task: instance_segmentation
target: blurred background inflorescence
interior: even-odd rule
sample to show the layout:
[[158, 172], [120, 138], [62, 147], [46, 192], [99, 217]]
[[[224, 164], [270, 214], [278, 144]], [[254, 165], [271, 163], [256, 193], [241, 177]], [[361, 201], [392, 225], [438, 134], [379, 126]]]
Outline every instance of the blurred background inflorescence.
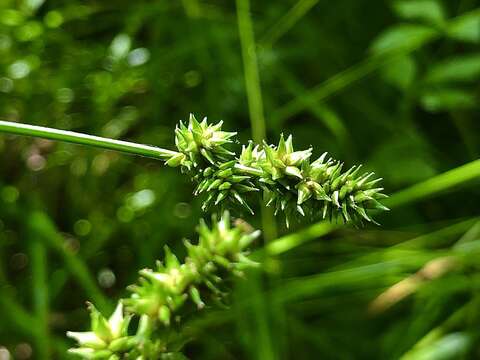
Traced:
[[[479, 89], [480, 67], [480, 4], [474, 0], [415, 0], [393, 1], [342, 0], [230, 1], [210, 0], [148, 1], [5, 0], [0, 3], [0, 118], [174, 148], [172, 129], [189, 112], [224, 121], [224, 129], [238, 132], [239, 143], [268, 141], [277, 144], [281, 133], [292, 134], [299, 149], [314, 148], [313, 159], [326, 151], [349, 166], [362, 163], [366, 172], [380, 173], [391, 197], [384, 202], [392, 211], [374, 218], [383, 225], [356, 228], [323, 222], [291, 222], [289, 230], [270, 211], [253, 202], [256, 216], [245, 216], [246, 220], [265, 234], [257, 256], [264, 265], [233, 285], [231, 308], [204, 312], [187, 326], [193, 340], [184, 351], [192, 359], [468, 359], [478, 357], [480, 328], [479, 255], [480, 223], [478, 206], [480, 167]], [[193, 238], [203, 199], [192, 196], [191, 180], [157, 161], [48, 141], [0, 135], [0, 359], [64, 359], [73, 343], [65, 338], [65, 330], [88, 328], [89, 318], [84, 305], [88, 298], [106, 315], [114, 311], [115, 299], [126, 296], [125, 286], [136, 281], [138, 268], [151, 267], [167, 245], [180, 257], [185, 254], [180, 238]]]

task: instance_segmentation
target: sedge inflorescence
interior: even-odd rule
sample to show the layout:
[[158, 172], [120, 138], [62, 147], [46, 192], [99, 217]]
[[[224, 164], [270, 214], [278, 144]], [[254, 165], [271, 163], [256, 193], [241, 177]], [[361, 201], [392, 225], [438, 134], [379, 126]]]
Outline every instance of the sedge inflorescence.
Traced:
[[[67, 335], [78, 342], [78, 348], [69, 349], [71, 353], [76, 354], [85, 359], [117, 360], [122, 359], [150, 360], [159, 359], [183, 359], [176, 345], [182, 342], [178, 325], [189, 306], [195, 309], [202, 309], [212, 303], [221, 303], [225, 298], [224, 281], [230, 275], [241, 276], [246, 268], [257, 265], [247, 258], [247, 248], [260, 235], [260, 231], [251, 231], [249, 227], [239, 223], [232, 226], [229, 213], [225, 212], [219, 221], [214, 215], [211, 228], [203, 220], [197, 228], [199, 239], [197, 245], [185, 240], [187, 255], [182, 263], [166, 246], [164, 262], [158, 262], [155, 269], [144, 269], [140, 271], [140, 278], [137, 284], [129, 286], [131, 297], [120, 300], [113, 314], [108, 320], [90, 303], [89, 307], [91, 318], [91, 330], [84, 332], [68, 332]], [[134, 332], [131, 328], [130, 322], [133, 317], [140, 318]]]
[[[148, 360], [152, 359], [185, 359], [179, 351], [184, 342], [179, 324], [188, 312], [188, 307], [199, 310], [211, 303], [222, 303], [225, 297], [225, 280], [231, 275], [242, 275], [245, 269], [257, 265], [247, 257], [246, 249], [259, 235], [259, 231], [252, 231], [246, 224], [232, 226], [228, 209], [237, 207], [253, 214], [251, 199], [255, 194], [262, 194], [267, 206], [273, 206], [276, 214], [283, 213], [288, 227], [291, 219], [297, 216], [321, 217], [333, 221], [342, 221], [346, 223], [375, 222], [371, 215], [371, 210], [389, 210], [378, 201], [385, 197], [378, 184], [382, 179], [373, 179], [373, 173], [361, 173], [361, 166], [354, 166], [344, 171], [343, 163], [328, 157], [326, 152], [313, 161], [313, 149], [294, 151], [292, 136], [285, 137], [281, 135], [278, 145], [248, 143], [237, 153], [228, 148], [234, 141], [236, 133], [221, 130], [223, 123], [209, 124], [206, 118], [200, 122], [191, 114], [187, 126], [181, 121], [175, 131], [175, 143], [178, 151], [162, 151], [161, 156], [170, 167], [179, 167], [192, 178], [195, 184], [194, 194], [205, 196], [202, 207], [204, 211], [216, 206], [224, 211], [221, 220], [214, 217], [210, 228], [203, 220], [198, 227], [199, 239], [197, 244], [185, 241], [187, 255], [182, 263], [166, 246], [164, 262], [158, 261], [155, 269], [142, 269], [138, 283], [128, 287], [131, 296], [118, 302], [116, 309], [108, 320], [90, 303], [91, 329], [86, 332], [71, 332], [67, 334], [78, 342], [79, 347], [69, 350], [85, 359], [119, 360], [124, 359]], [[131, 318], [137, 318], [134, 325], [130, 325]]]
[[374, 173], [361, 172], [361, 165], [344, 170], [344, 164], [324, 154], [312, 161], [313, 149], [294, 151], [292, 135], [286, 138], [281, 134], [278, 145], [270, 145], [264, 142], [260, 145], [255, 145], [251, 142], [243, 146], [239, 154], [233, 152], [226, 147], [234, 141], [236, 133], [222, 131], [222, 121], [210, 125], [205, 117], [200, 123], [191, 113], [187, 126], [181, 121], [175, 132], [175, 142], [178, 152], [167, 156], [166, 164], [173, 167], [179, 166], [196, 182], [195, 195], [205, 194], [202, 210], [217, 206], [221, 208], [240, 207], [253, 214], [252, 208], [248, 200], [252, 194], [262, 192], [266, 205], [275, 207], [275, 214], [284, 213], [287, 227], [292, 219], [298, 215], [315, 217], [347, 223], [375, 222], [370, 214], [372, 210], [389, 210], [379, 201], [386, 197], [379, 184], [382, 179], [373, 179]]

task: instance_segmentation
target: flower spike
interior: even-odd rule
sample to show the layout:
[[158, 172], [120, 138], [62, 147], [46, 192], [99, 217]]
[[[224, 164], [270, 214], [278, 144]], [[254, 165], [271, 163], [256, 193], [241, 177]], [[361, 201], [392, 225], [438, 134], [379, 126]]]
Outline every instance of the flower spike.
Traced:
[[[205, 221], [201, 221], [197, 229], [199, 237], [197, 245], [185, 240], [187, 255], [182, 263], [169, 248], [165, 247], [164, 262], [158, 261], [155, 269], [144, 269], [140, 271], [140, 278], [137, 284], [129, 286], [131, 297], [120, 301], [111, 317], [107, 320], [92, 304], [88, 304], [91, 317], [91, 330], [86, 332], [68, 332], [67, 335], [77, 341], [79, 347], [70, 349], [70, 353], [75, 354], [84, 359], [103, 359], [107, 360], [126, 359], [141, 359], [145, 360], [170, 359], [175, 346], [175, 324], [181, 320], [181, 310], [189, 304], [200, 310], [207, 306], [208, 301], [220, 303], [225, 295], [223, 279], [228, 274], [242, 276], [244, 269], [258, 265], [247, 257], [247, 249], [260, 234], [244, 222], [238, 221], [232, 226], [230, 215], [226, 210], [220, 219], [212, 216], [212, 225], [208, 226]], [[130, 335], [128, 330], [132, 316], [140, 317], [136, 332]], [[176, 359], [181, 354], [175, 353]]]
[[253, 214], [248, 198], [262, 189], [267, 206], [274, 206], [276, 214], [284, 213], [288, 225], [292, 217], [302, 216], [319, 217], [337, 222], [353, 223], [372, 222], [371, 211], [388, 211], [380, 202], [385, 196], [378, 184], [382, 179], [373, 179], [373, 173], [361, 173], [361, 166], [354, 166], [344, 171], [344, 164], [331, 158], [325, 152], [318, 159], [311, 161], [313, 149], [301, 150], [294, 150], [293, 137], [281, 135], [277, 146], [263, 142], [261, 146], [251, 143], [242, 146], [239, 156], [224, 147], [232, 142], [236, 133], [221, 131], [223, 121], [212, 126], [205, 117], [201, 123], [191, 114], [187, 127], [182, 122], [177, 126], [175, 142], [179, 151], [165, 162], [170, 166], [181, 166], [190, 175], [196, 184], [194, 195], [206, 195], [202, 208], [205, 212], [212, 207], [239, 207]]

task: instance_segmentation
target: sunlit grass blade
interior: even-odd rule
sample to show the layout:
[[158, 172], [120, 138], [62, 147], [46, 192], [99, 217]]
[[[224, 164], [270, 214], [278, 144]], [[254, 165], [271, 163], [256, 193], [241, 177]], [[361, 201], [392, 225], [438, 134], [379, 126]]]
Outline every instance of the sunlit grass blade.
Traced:
[[298, 278], [286, 281], [278, 288], [274, 290], [276, 300], [290, 303], [313, 296], [320, 297], [334, 284], [336, 289], [369, 286], [376, 284], [380, 288], [386, 285], [388, 279], [385, 278], [385, 273], [391, 276], [390, 285], [394, 283], [393, 275], [397, 275], [402, 274], [406, 271], [412, 271], [434, 257], [433, 254], [418, 252], [412, 252], [405, 256], [342, 270], [321, 273], [306, 277]]
[[325, 221], [321, 221], [304, 229], [284, 236], [266, 245], [265, 249], [269, 254], [274, 255], [278, 255], [286, 252], [294, 248], [299, 246], [305, 242], [309, 240], [323, 236], [328, 234], [337, 228], [338, 226]]
[[476, 179], [476, 180], [480, 180], [480, 160], [476, 160], [474, 161], [436, 176], [435, 177], [398, 192], [393, 195], [384, 201], [385, 205], [392, 208], [411, 203], [434, 195]]

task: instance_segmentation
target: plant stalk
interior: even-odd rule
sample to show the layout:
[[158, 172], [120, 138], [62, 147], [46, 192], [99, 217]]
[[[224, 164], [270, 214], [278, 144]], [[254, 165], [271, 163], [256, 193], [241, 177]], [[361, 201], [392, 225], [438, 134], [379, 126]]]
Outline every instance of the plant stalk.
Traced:
[[153, 146], [106, 138], [95, 136], [69, 131], [54, 129], [50, 128], [0, 120], [0, 132], [11, 134], [37, 137], [52, 140], [56, 140], [78, 144], [92, 146], [101, 148], [111, 150], [157, 159], [168, 159], [177, 153], [177, 152]]

